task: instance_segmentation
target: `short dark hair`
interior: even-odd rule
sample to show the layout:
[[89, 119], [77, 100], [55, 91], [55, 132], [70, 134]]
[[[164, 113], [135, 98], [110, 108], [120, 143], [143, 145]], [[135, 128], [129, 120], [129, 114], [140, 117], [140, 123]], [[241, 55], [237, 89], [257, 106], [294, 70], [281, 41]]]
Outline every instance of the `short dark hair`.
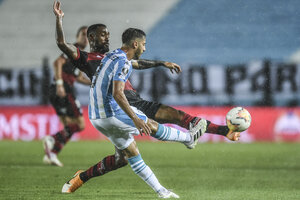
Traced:
[[146, 36], [145, 32], [139, 29], [133, 28], [129, 28], [125, 30], [122, 35], [122, 43], [125, 44], [129, 45], [131, 41], [137, 38], [141, 38], [146, 37]]
[[76, 39], [78, 37], [81, 31], [88, 28], [87, 26], [81, 26], [77, 31], [76, 35]]
[[92, 33], [96, 33], [96, 31], [99, 27], [103, 27], [106, 28], [106, 25], [102, 24], [92, 24], [94, 25], [90, 25], [88, 28], [87, 32], [87, 36], [88, 36]]

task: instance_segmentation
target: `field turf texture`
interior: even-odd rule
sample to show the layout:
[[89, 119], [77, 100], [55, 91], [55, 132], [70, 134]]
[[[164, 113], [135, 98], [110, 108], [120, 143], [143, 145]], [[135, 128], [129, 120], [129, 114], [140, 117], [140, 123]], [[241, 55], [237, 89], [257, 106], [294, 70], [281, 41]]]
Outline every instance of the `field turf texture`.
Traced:
[[[251, 199], [255, 200], [284, 199], [300, 199], [300, 144], [274, 144], [270, 143], [236, 144], [223, 143], [215, 144], [208, 143], [200, 144], [193, 150], [187, 150], [183, 144], [157, 142], [138, 142], [138, 146], [144, 160], [154, 172], [162, 184], [176, 193], [183, 199], [193, 199], [218, 200], [225, 199], [232, 200]], [[58, 157], [66, 165], [61, 168], [42, 164], [43, 153], [41, 141], [28, 142], [0, 141], [0, 199], [95, 199], [112, 200], [157, 199], [156, 195], [138, 176], [134, 174], [129, 165], [100, 177], [94, 178], [89, 181], [73, 194], [61, 194], [61, 189], [64, 183], [79, 169], [86, 169], [100, 161], [104, 156], [115, 153], [112, 144], [106, 141], [91, 141], [69, 142]]]

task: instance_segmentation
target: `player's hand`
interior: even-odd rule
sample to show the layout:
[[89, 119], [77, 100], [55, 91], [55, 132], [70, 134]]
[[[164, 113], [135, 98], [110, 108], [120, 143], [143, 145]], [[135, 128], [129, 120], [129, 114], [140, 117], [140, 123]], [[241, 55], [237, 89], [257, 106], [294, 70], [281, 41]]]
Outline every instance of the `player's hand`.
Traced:
[[142, 119], [138, 118], [137, 118], [134, 120], [133, 121], [136, 127], [139, 131], [142, 136], [144, 132], [145, 135], [150, 135], [152, 132], [150, 128]]
[[62, 98], [66, 96], [66, 93], [63, 85], [57, 85], [56, 88], [56, 95]]
[[171, 73], [174, 73], [174, 70], [177, 74], [181, 72], [181, 68], [178, 64], [170, 62], [165, 62], [164, 65], [166, 68], [170, 69]]
[[60, 2], [55, 0], [53, 6], [53, 11], [56, 16], [57, 17], [58, 17], [62, 18], [64, 15], [64, 14], [60, 7], [61, 5], [61, 3]]

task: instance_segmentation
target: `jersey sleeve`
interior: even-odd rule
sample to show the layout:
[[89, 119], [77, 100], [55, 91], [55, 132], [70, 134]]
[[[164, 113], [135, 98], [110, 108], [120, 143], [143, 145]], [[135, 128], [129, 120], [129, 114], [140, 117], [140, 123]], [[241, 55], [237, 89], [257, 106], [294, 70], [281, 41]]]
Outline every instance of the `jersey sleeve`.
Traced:
[[113, 80], [116, 81], [121, 81], [126, 82], [128, 79], [131, 73], [131, 65], [127, 62], [124, 60], [120, 60], [120, 62], [119, 60], [117, 64], [116, 62], [117, 67], [116, 69], [116, 73], [114, 75]]
[[81, 49], [77, 48], [77, 52], [78, 54], [76, 58], [75, 59], [71, 59], [73, 65], [80, 70], [84, 72], [87, 70], [86, 67], [88, 64], [87, 60], [88, 56], [88, 53], [80, 50]]

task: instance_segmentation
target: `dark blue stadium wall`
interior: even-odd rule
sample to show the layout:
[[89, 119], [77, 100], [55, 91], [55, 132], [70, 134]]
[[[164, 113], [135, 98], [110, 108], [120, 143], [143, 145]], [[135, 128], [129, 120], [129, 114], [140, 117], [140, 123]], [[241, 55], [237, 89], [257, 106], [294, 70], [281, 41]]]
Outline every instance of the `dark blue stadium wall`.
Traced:
[[215, 1], [207, 0], [182, 0], [149, 32], [147, 39], [147, 51], [143, 57], [146, 58], [161, 58], [170, 60], [180, 63], [224, 64], [230, 64], [247, 62], [254, 59], [258, 59], [269, 58], [281, 61], [286, 59], [295, 51], [300, 47], [300, 1], [296, 0], [283, 1], [281, 0], [254, 0], [250, 1], [238, 0], [219, 0]]

